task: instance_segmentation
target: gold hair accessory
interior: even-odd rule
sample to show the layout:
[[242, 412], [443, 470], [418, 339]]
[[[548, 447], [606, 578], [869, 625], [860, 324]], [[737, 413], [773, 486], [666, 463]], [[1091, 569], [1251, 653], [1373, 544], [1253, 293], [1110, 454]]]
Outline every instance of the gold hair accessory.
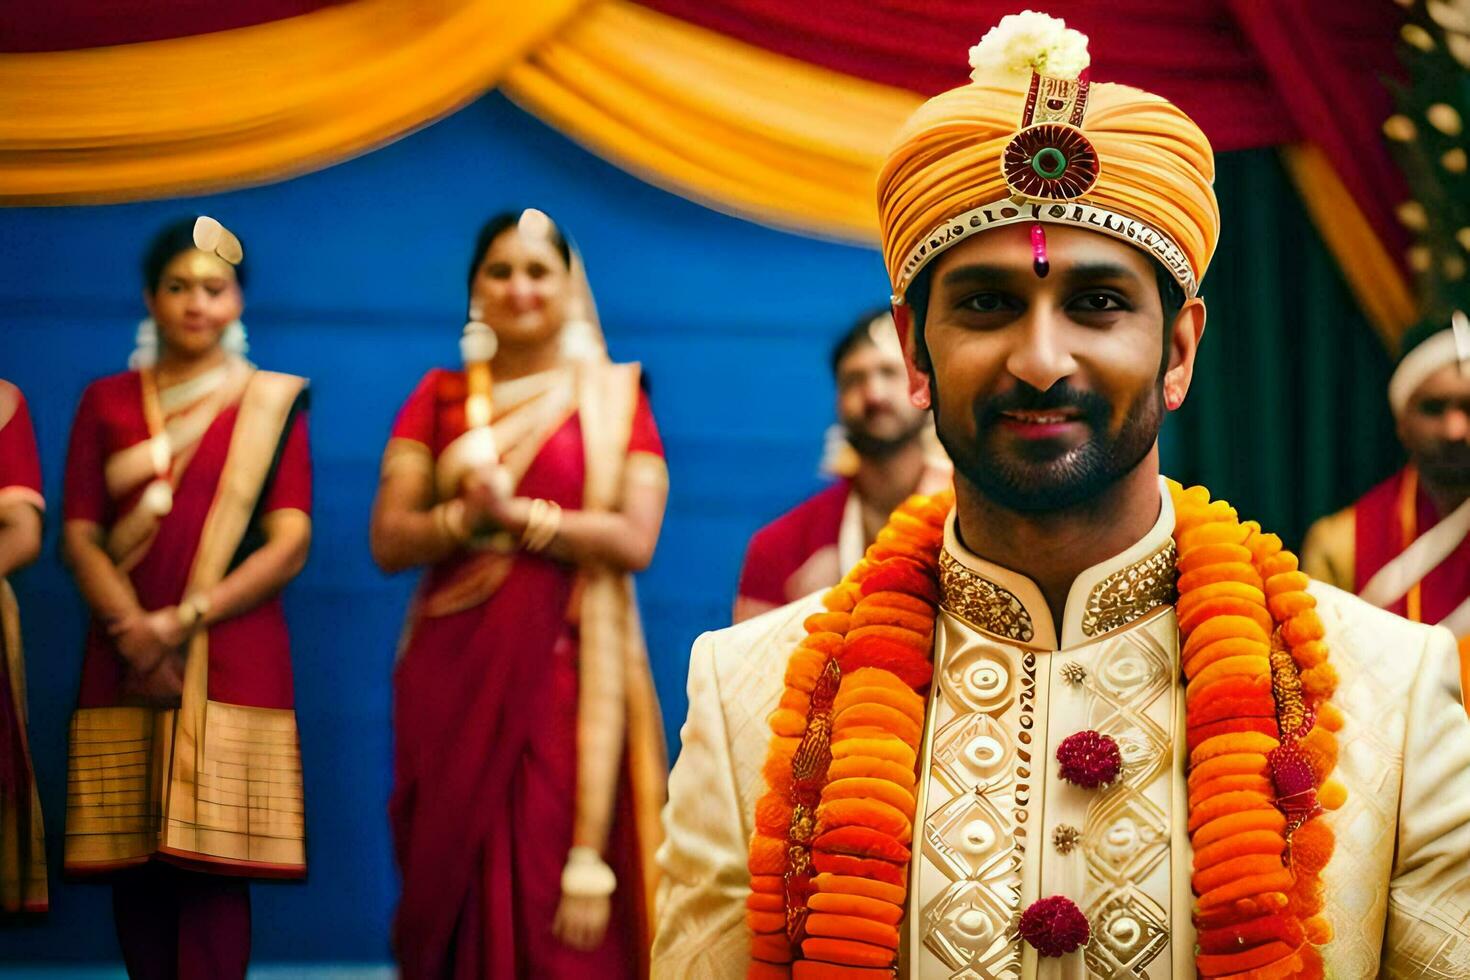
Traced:
[[524, 236], [546, 239], [550, 239], [555, 225], [545, 212], [535, 208], [529, 208], [522, 211], [517, 222], [517, 230]]
[[196, 220], [193, 230], [193, 238], [196, 248], [204, 252], [214, 254], [232, 266], [239, 265], [243, 258], [243, 248], [238, 238], [213, 217], [201, 215]]

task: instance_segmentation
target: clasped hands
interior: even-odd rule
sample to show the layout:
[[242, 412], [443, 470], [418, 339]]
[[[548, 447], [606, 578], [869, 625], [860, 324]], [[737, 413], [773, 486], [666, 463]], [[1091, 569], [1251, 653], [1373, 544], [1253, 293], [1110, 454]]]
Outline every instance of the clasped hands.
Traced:
[[472, 536], [495, 531], [506, 531], [517, 535], [525, 528], [529, 507], [529, 500], [515, 496], [513, 482], [508, 472], [498, 463], [488, 463], [472, 469], [462, 480], [460, 498], [463, 502], [464, 530]]
[[108, 624], [108, 632], [118, 653], [127, 664], [132, 675], [131, 687], [135, 693], [150, 701], [172, 702], [177, 700], [182, 690], [184, 663], [184, 649], [192, 633], [182, 623], [177, 606], [169, 606], [150, 612], [138, 608]]

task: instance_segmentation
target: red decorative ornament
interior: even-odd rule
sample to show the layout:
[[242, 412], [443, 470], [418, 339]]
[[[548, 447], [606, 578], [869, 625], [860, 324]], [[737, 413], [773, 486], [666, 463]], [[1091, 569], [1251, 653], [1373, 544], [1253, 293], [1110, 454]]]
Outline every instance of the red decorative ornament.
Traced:
[[1099, 157], [1092, 144], [1078, 128], [1062, 123], [1041, 123], [1027, 128], [1016, 134], [1003, 151], [1002, 168], [1004, 179], [1014, 195], [1039, 200], [1070, 200], [1084, 195], [1096, 184], [1100, 171]]
[[1042, 224], [1038, 222], [1031, 226], [1030, 234], [1033, 256], [1033, 268], [1038, 278], [1044, 278], [1049, 274], [1050, 268], [1045, 232]]
[[1268, 764], [1277, 796], [1276, 803], [1288, 819], [1288, 835], [1307, 821], [1323, 812], [1317, 798], [1316, 777], [1295, 739], [1290, 739], [1268, 753]]
[[1084, 946], [1090, 938], [1090, 926], [1086, 917], [1074, 902], [1063, 896], [1053, 896], [1035, 901], [1022, 914], [1019, 924], [1020, 936], [1045, 957], [1059, 957], [1073, 952]]
[[1122, 757], [1117, 742], [1111, 737], [1089, 729], [1069, 736], [1061, 742], [1057, 749], [1056, 757], [1060, 765], [1060, 778], [1086, 789], [1095, 789], [1111, 783], [1120, 775], [1122, 768]]

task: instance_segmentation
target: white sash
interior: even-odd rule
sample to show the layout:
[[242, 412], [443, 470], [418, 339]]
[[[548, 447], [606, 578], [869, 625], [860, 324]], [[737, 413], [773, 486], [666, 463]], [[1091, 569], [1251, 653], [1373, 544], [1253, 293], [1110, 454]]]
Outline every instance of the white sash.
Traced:
[[851, 484], [845, 503], [838, 536], [839, 578], [846, 570], [855, 566], [864, 556], [867, 546], [863, 501], [855, 484]]
[[[1470, 500], [1467, 500], [1432, 528], [1417, 538], [1401, 553], [1381, 568], [1368, 582], [1360, 594], [1361, 598], [1381, 608], [1387, 608], [1398, 600], [1457, 549], [1470, 531]], [[1470, 599], [1466, 600], [1442, 622], [1460, 635], [1470, 626]], [[1451, 621], [1461, 624], [1458, 630]]]

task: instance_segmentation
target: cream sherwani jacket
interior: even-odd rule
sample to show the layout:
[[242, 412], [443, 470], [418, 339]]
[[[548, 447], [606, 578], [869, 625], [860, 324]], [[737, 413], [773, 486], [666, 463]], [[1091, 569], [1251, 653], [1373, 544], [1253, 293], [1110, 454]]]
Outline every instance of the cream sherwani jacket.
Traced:
[[[921, 758], [908, 906], [901, 927], [899, 976], [915, 978], [1180, 978], [1194, 976], [1185, 764], [1184, 699], [1173, 598], [1173, 510], [1165, 492], [1157, 524], [1134, 547], [1078, 576], [1058, 625], [1033, 582], [965, 551], [950, 528], [941, 557], [942, 612], [936, 628], [935, 671]], [[1459, 688], [1455, 642], [1446, 630], [1408, 623], [1329, 586], [1312, 585], [1341, 682], [1335, 700], [1345, 714], [1336, 777], [1348, 787], [1348, 803], [1328, 816], [1338, 844], [1323, 878], [1335, 939], [1322, 950], [1330, 976], [1470, 978], [1470, 729]], [[766, 720], [781, 695], [786, 660], [804, 634], [803, 620], [821, 605], [817, 595], [698, 640], [691, 655], [688, 717], [670, 783], [652, 974], [655, 978], [743, 978], [749, 958], [743, 905], [748, 894], [747, 849], [769, 735]], [[1052, 894], [1072, 898], [1090, 919], [1092, 938], [1083, 951], [1043, 960], [1016, 937], [1015, 918], [1032, 901]], [[1115, 737], [1125, 758], [1122, 778], [1102, 791], [1086, 791], [1059, 780], [1054, 752], [1061, 739], [1087, 728]]]

